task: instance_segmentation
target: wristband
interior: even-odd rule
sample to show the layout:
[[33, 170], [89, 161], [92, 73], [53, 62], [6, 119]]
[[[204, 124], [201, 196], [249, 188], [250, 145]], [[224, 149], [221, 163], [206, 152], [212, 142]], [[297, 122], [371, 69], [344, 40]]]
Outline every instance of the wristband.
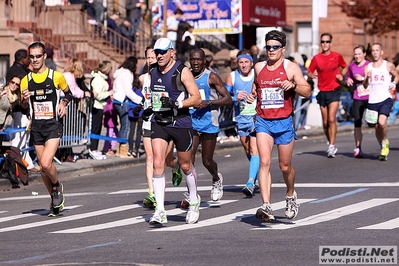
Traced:
[[178, 100], [178, 109], [184, 108], [183, 107], [183, 105], [182, 100]]

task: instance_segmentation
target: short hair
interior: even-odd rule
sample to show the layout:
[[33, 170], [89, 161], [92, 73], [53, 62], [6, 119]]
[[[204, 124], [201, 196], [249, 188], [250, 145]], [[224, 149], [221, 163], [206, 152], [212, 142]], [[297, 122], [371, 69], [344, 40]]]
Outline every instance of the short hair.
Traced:
[[175, 15], [180, 14], [178, 15], [183, 15], [184, 13], [181, 9], [177, 8], [174, 13]]
[[150, 50], [154, 48], [154, 46], [155, 45], [152, 44], [148, 45], [145, 49], [145, 58], [147, 58], [147, 54], [148, 50]]
[[20, 49], [16, 51], [14, 55], [14, 58], [16, 62], [18, 62], [27, 57], [28, 55], [28, 54], [27, 50], [23, 49]]
[[191, 59], [191, 55], [194, 53], [198, 52], [203, 60], [204, 58], [205, 60], [205, 53], [203, 49], [196, 47], [198, 48], [193, 48], [190, 52], [190, 57]]
[[252, 52], [248, 49], [245, 49], [245, 48], [241, 50], [237, 53], [237, 57], [242, 54], [246, 54], [251, 56], [252, 57], [253, 56]]
[[44, 54], [45, 52], [45, 45], [43, 43], [39, 42], [33, 42], [33, 43], [29, 45], [28, 50], [30, 51], [32, 49], [41, 48]]
[[324, 32], [326, 33], [322, 33], [320, 39], [324, 36], [328, 36], [330, 39], [331, 42], [333, 38], [333, 37], [331, 33]]
[[50, 47], [49, 47], [45, 49], [45, 53], [47, 54], [47, 58], [53, 59], [54, 52], [52, 48]]
[[284, 32], [276, 30], [271, 30], [273, 31], [270, 31], [266, 34], [265, 39], [266, 43], [270, 40], [274, 40], [280, 42], [283, 47], [286, 46], [286, 36]]

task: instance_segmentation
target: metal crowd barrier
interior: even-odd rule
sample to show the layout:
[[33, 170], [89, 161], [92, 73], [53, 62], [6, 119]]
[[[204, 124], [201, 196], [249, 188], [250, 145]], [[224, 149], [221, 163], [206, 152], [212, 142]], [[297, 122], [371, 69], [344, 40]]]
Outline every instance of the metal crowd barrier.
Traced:
[[91, 116], [92, 100], [88, 98], [73, 98], [70, 102], [67, 108], [67, 113], [61, 120], [64, 126], [63, 129], [63, 135], [60, 141], [59, 148], [69, 148], [79, 146], [86, 146], [90, 145], [90, 140], [89, 135], [91, 132]]

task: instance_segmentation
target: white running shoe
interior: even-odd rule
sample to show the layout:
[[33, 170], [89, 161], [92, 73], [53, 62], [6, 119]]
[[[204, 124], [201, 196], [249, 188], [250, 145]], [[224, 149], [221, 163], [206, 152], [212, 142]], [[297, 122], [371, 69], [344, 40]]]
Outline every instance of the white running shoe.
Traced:
[[186, 217], [186, 223], [191, 224], [195, 223], [198, 221], [199, 217], [199, 209], [201, 201], [201, 198], [198, 194], [197, 196], [197, 202], [190, 202], [190, 204]]
[[293, 219], [297, 216], [299, 207], [299, 203], [298, 205], [296, 201], [297, 199], [297, 194], [295, 190], [294, 193], [292, 197], [285, 196], [286, 203], [285, 214], [286, 218], [289, 219]]
[[155, 210], [155, 211], [154, 215], [150, 218], [149, 223], [150, 225], [161, 224], [166, 224], [167, 222], [167, 218], [165, 210]]
[[271, 206], [267, 203], [265, 203], [257, 210], [256, 214], [256, 218], [265, 221], [271, 221], [275, 219]]
[[213, 186], [211, 192], [211, 198], [213, 201], [217, 201], [221, 199], [223, 195], [223, 177], [221, 173], [218, 173], [219, 179], [218, 181], [214, 182], [213, 181]]
[[327, 151], [327, 157], [330, 158], [335, 158], [336, 153], [338, 149], [337, 149], [335, 145], [330, 145]]

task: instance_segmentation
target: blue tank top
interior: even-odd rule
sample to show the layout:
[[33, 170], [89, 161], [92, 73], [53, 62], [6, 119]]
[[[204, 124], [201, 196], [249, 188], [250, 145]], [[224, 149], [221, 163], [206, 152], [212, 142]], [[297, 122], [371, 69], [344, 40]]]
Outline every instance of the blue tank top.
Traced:
[[[200, 110], [194, 109], [190, 109], [190, 113], [192, 118], [193, 129], [199, 132], [206, 133], [219, 133], [219, 124], [218, 120], [219, 112], [217, 106], [209, 106]], [[203, 73], [198, 77], [196, 79], [196, 83], [199, 89], [202, 100], [214, 100], [218, 99], [218, 94], [216, 90], [212, 89], [209, 85], [209, 77], [212, 71], [205, 69]]]
[[[256, 113], [255, 109], [256, 105], [256, 102], [249, 104], [244, 100], [240, 100], [242, 101], [237, 101], [233, 102], [233, 120], [237, 123], [253, 123], [253, 117]], [[252, 69], [250, 74], [247, 79], [248, 80], [243, 80], [243, 77], [238, 70], [233, 71], [234, 78], [233, 87], [232, 91], [234, 96], [237, 96], [239, 92], [244, 91], [249, 95], [252, 91], [252, 87], [254, 80], [254, 73]]]
[[[182, 63], [180, 61], [176, 61], [175, 63], [168, 72], [164, 74], [159, 71], [158, 67], [155, 67], [150, 70], [151, 76], [151, 92], [152, 108], [155, 113], [160, 113], [164, 117], [168, 117], [172, 116], [176, 118], [175, 122], [166, 126], [168, 127], [185, 128], [192, 128], [192, 124], [191, 117], [189, 112], [189, 108], [174, 109], [161, 107], [160, 98], [163, 96], [168, 97], [175, 101], [179, 100], [183, 100], [188, 98], [188, 93], [184, 86], [179, 86], [176, 84], [179, 83], [182, 85], [180, 80], [181, 74], [178, 68]], [[151, 122], [155, 122], [154, 116]], [[177, 88], [178, 86], [180, 90]]]

